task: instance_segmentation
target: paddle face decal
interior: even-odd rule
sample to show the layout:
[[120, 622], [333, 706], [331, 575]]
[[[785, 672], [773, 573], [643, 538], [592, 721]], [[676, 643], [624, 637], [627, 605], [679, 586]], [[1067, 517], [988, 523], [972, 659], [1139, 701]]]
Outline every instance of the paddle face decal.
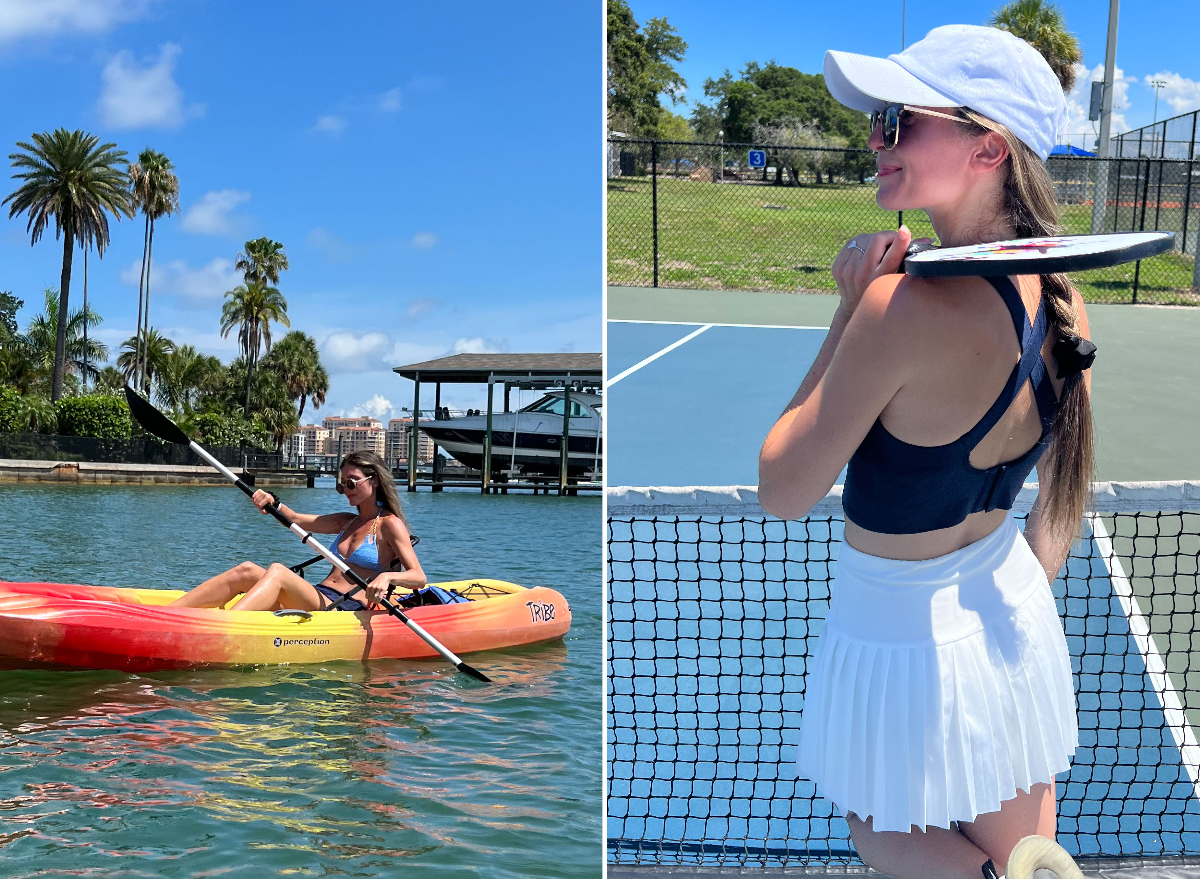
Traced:
[[555, 614], [555, 605], [538, 601], [526, 602], [526, 606], [530, 609], [532, 623], [553, 621]]

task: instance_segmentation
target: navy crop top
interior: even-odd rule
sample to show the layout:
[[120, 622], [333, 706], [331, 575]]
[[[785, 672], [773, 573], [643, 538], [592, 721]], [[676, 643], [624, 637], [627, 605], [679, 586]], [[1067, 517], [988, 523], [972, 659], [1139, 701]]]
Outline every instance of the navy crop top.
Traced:
[[[1021, 357], [1003, 390], [982, 420], [958, 439], [948, 444], [933, 447], [911, 445], [892, 436], [878, 418], [848, 463], [843, 493], [843, 508], [848, 519], [863, 528], [880, 533], [913, 534], [959, 525], [970, 513], [1011, 508], [1024, 481], [1048, 445], [1058, 403], [1041, 355], [1047, 329], [1044, 301], [1040, 303], [1032, 325], [1016, 287], [1008, 277], [988, 277], [1010, 311], [1021, 346]], [[1043, 433], [1034, 448], [1017, 458], [983, 470], [971, 466], [970, 453], [1006, 412], [1027, 380], [1031, 380]]]

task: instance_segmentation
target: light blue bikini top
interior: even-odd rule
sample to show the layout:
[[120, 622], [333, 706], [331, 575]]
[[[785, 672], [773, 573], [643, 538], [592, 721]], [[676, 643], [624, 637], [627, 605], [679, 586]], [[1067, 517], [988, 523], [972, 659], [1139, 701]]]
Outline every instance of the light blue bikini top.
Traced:
[[334, 555], [348, 564], [358, 568], [378, 573], [382, 571], [383, 567], [380, 562], [376, 536], [379, 518], [378, 514], [371, 526], [371, 531], [360, 545], [348, 556], [343, 556], [340, 550], [340, 542], [347, 528], [353, 523], [353, 519], [338, 534], [333, 543], [332, 551]]

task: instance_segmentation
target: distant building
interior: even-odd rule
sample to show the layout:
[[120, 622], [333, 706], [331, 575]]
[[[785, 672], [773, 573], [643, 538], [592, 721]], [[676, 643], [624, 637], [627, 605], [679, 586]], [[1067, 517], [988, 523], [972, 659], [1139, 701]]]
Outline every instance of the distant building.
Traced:
[[315, 425], [303, 425], [296, 435], [302, 438], [303, 450], [298, 454], [309, 455], [321, 455], [330, 452], [327, 447], [331, 431], [321, 426]]
[[[388, 424], [386, 443], [387, 454], [385, 459], [391, 467], [398, 463], [408, 463], [412, 422], [412, 417], [391, 419]], [[427, 464], [432, 463], [435, 454], [433, 442], [429, 436], [418, 431], [418, 462]]]
[[330, 416], [323, 420], [321, 429], [327, 432], [324, 454], [344, 456], [355, 451], [366, 450], [384, 456], [386, 443], [386, 433], [380, 420], [370, 416], [354, 417], [344, 417]]

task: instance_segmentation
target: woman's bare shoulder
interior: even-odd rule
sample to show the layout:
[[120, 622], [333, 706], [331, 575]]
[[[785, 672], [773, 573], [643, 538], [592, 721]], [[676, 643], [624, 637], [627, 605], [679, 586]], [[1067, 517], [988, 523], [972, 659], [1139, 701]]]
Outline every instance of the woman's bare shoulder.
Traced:
[[380, 521], [380, 530], [397, 541], [410, 539], [410, 533], [404, 520], [400, 517], [393, 514], [387, 514], [382, 517]]

